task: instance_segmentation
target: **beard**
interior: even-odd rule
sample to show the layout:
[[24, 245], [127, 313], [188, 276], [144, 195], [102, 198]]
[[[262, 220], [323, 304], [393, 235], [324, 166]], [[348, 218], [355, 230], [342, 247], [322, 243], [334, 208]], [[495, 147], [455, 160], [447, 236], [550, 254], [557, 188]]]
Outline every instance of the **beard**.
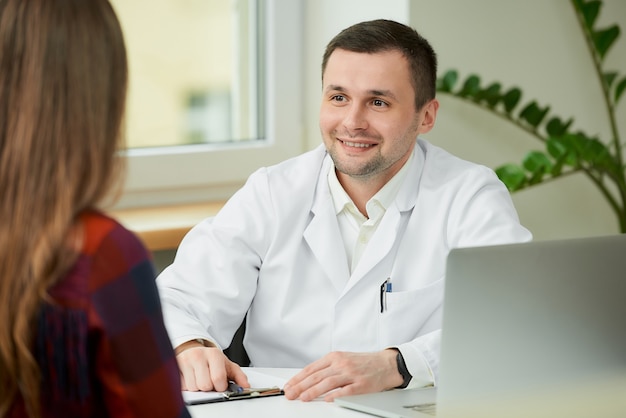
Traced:
[[388, 160], [382, 156], [378, 150], [375, 154], [365, 161], [348, 161], [351, 159], [349, 158], [342, 157], [336, 148], [334, 147], [327, 150], [335, 165], [336, 170], [339, 172], [354, 178], [367, 178], [382, 172], [393, 164], [393, 162]]
[[[410, 125], [396, 137], [387, 140], [376, 131], [362, 131], [355, 135], [351, 135], [347, 132], [342, 132], [338, 130], [322, 133], [328, 153], [333, 161], [338, 172], [358, 180], [366, 180], [391, 169], [399, 161], [406, 157], [407, 153], [412, 151], [419, 131], [420, 118], [416, 114]], [[368, 140], [376, 144], [366, 150], [355, 148], [355, 156], [345, 151], [342, 143], [336, 138], [342, 138], [348, 141]], [[383, 152], [385, 142], [393, 143], [393, 147], [387, 147], [385, 152]]]

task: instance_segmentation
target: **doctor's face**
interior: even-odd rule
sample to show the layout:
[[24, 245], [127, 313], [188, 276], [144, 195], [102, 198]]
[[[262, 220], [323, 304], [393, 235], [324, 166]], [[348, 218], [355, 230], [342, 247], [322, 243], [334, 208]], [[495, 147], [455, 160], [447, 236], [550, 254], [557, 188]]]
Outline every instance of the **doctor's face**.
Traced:
[[368, 181], [374, 179], [385, 183], [396, 174], [407, 160], [415, 145], [417, 134], [427, 132], [433, 126], [438, 104], [434, 98], [418, 111], [415, 107], [415, 93], [411, 81], [408, 62], [399, 51], [393, 50], [370, 54], [337, 49], [330, 56], [323, 77], [323, 93], [320, 114], [320, 128], [324, 143], [337, 169], [340, 181], [346, 177]]

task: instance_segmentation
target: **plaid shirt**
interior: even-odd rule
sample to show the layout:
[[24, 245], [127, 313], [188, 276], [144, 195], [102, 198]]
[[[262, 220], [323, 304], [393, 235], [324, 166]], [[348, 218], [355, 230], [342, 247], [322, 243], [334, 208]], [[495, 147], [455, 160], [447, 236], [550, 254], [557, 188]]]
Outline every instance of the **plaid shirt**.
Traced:
[[[87, 212], [82, 217], [85, 240], [81, 254], [70, 272], [49, 291], [55, 303], [45, 305], [41, 310], [35, 342], [35, 354], [42, 371], [42, 409], [44, 417], [169, 417], [190, 417], [182, 398], [179, 372], [173, 350], [164, 326], [159, 298], [154, 279], [155, 275], [149, 254], [137, 238], [115, 221], [97, 212]], [[25, 416], [22, 402], [17, 402], [11, 416]]]

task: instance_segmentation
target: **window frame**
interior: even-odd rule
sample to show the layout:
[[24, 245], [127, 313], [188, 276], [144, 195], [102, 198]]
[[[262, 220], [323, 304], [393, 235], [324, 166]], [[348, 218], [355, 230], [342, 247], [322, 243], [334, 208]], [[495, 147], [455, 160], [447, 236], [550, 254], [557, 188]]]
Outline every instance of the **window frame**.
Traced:
[[260, 167], [274, 164], [303, 152], [305, 148], [302, 125], [304, 104], [303, 96], [297, 97], [303, 86], [303, 0], [259, 0], [259, 6], [264, 8], [265, 20], [263, 24], [266, 32], [265, 68], [265, 140], [219, 144], [206, 144], [151, 148], [128, 149], [124, 152], [127, 159], [127, 167], [121, 196], [116, 205], [116, 209], [221, 200], [225, 200], [241, 187], [249, 175]]

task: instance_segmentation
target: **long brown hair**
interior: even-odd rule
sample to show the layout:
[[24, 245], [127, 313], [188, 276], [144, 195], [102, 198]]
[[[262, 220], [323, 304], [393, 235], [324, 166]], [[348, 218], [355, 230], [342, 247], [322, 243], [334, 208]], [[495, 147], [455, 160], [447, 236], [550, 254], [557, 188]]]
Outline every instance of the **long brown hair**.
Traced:
[[127, 84], [127, 61], [121, 27], [108, 0], [0, 0], [0, 417], [4, 416], [18, 397], [24, 398], [30, 416], [39, 416], [40, 370], [31, 351], [36, 315], [50, 288], [75, 261], [76, 251], [68, 244], [80, 213], [99, 204], [113, 186], [118, 162]]

